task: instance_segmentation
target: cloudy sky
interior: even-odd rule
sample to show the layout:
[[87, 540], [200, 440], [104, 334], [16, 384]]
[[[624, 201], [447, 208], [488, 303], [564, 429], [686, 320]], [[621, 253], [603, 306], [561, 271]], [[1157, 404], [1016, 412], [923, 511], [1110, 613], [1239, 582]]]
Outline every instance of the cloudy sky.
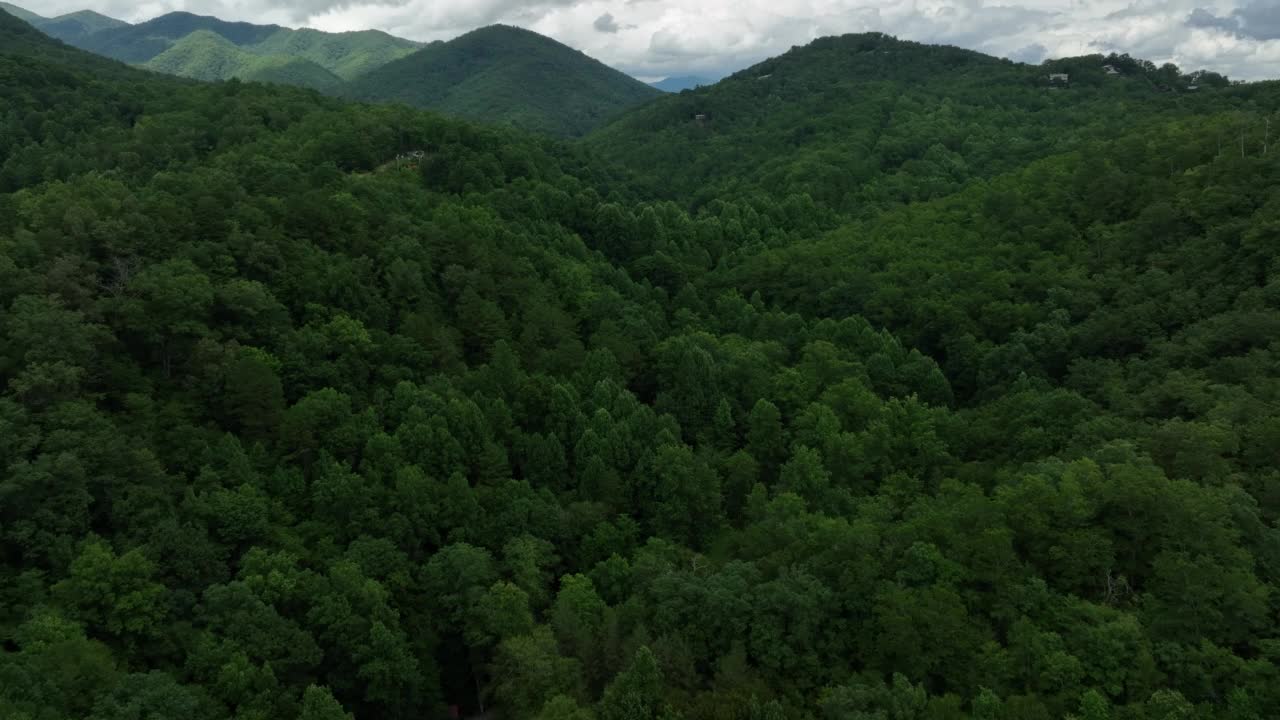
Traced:
[[375, 28], [418, 40], [448, 39], [473, 28], [498, 22], [522, 26], [550, 36], [645, 80], [689, 73], [717, 77], [824, 35], [875, 30], [918, 41], [947, 43], [1032, 63], [1050, 57], [1117, 50], [1160, 63], [1173, 60], [1186, 71], [1207, 67], [1239, 79], [1280, 78], [1280, 0], [901, 0], [889, 3], [870, 0], [39, 0], [16, 0], [46, 16], [86, 7], [129, 21], [144, 20], [177, 9], [231, 19], [334, 31]]

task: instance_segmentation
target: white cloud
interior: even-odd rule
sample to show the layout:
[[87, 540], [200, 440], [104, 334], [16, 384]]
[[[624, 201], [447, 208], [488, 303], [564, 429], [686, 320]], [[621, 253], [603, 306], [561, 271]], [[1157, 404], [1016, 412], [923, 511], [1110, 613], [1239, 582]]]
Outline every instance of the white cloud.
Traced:
[[1171, 61], [1188, 70], [1204, 67], [1246, 80], [1280, 76], [1280, 0], [918, 0], [896, 3], [874, 0], [41, 0], [39, 12], [45, 16], [87, 7], [134, 22], [179, 9], [228, 19], [311, 27], [331, 31], [375, 28], [418, 40], [446, 39], [480, 26], [500, 22], [522, 26], [551, 36], [634, 75], [648, 77], [682, 74], [721, 75], [825, 35], [876, 30], [916, 41], [946, 43], [1025, 61], [1115, 50], [1161, 63]]

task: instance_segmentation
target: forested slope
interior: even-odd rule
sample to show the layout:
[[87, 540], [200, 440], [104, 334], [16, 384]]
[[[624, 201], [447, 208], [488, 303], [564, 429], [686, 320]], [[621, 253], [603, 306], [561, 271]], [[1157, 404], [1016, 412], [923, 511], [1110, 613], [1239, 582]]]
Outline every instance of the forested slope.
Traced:
[[[1124, 57], [1093, 56], [1030, 66], [951, 47], [923, 45], [873, 33], [824, 38], [737, 73], [713, 85], [659, 99], [592, 134], [588, 141], [601, 155], [632, 167], [656, 196], [703, 201], [728, 194], [748, 194], [762, 190], [778, 197], [800, 192], [842, 212], [861, 214], [892, 204], [941, 197], [956, 191], [970, 180], [1012, 171], [1035, 159], [1076, 148], [1083, 142], [1132, 132], [1134, 123], [1153, 123], [1213, 108], [1213, 93], [1187, 89], [1198, 82], [1206, 91], [1227, 81], [1218, 75], [1184, 76]], [[1051, 84], [1049, 73], [1068, 73], [1069, 85]], [[1120, 75], [1105, 75], [1104, 63], [1119, 67]]]
[[625, 111], [663, 93], [550, 38], [519, 28], [496, 25], [479, 29], [447, 42], [434, 43], [409, 56], [376, 69], [347, 85], [342, 94], [358, 100], [400, 102], [490, 124], [512, 125], [530, 131], [563, 136], [581, 136]]
[[198, 80], [213, 81], [234, 78], [246, 81], [275, 82], [322, 90], [335, 87], [342, 82], [341, 78], [312, 61], [286, 55], [258, 55], [244, 50], [214, 32], [199, 30], [185, 36], [145, 64], [148, 69]]
[[[94, 53], [168, 73], [204, 80], [258, 80], [261, 68], [274, 68], [273, 81], [322, 88], [335, 82], [323, 78], [316, 67], [343, 80], [349, 80], [376, 67], [413, 52], [419, 44], [377, 31], [334, 33], [228, 21], [184, 12], [173, 12], [136, 25], [106, 28], [81, 37], [64, 38], [68, 42]], [[291, 72], [281, 73], [282, 66], [290, 66]]]
[[[948, 151], [980, 170], [912, 197], [869, 190], [933, 171], [879, 169], [832, 200], [767, 181], [715, 198], [702, 192], [646, 203], [656, 187], [575, 147], [397, 107], [349, 105], [299, 89], [235, 82], [206, 85], [149, 74], [69, 50], [0, 13], [0, 488], [0, 718], [42, 719], [446, 718], [449, 705], [517, 720], [1216, 719], [1266, 718], [1278, 707], [1279, 423], [1276, 157], [1262, 128], [1280, 106], [1274, 84], [1212, 89], [1188, 103], [1143, 91], [1126, 124], [1096, 118], [1094, 128], [1022, 156], [961, 144]], [[956, 110], [940, 105], [889, 118], [882, 133], [932, 145]], [[733, 164], [671, 176], [673, 186], [728, 185]], [[1054, 137], [1047, 111], [1010, 126]], [[974, 56], [973, 73], [1003, 77], [1009, 66]], [[395, 157], [423, 149], [416, 167]], [[1028, 81], [1028, 105], [1046, 93]]]

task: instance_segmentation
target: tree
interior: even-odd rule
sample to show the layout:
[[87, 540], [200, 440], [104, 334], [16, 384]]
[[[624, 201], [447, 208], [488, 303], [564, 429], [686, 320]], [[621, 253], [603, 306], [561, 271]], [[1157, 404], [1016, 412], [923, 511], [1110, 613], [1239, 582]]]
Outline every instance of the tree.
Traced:
[[767, 400], [761, 399], [754, 405], [749, 416], [746, 437], [748, 451], [761, 465], [766, 477], [776, 477], [776, 472], [785, 455], [785, 446], [780, 413], [777, 407]]
[[590, 709], [579, 706], [573, 698], [563, 695], [557, 695], [549, 700], [533, 720], [593, 720], [594, 716]]
[[85, 621], [89, 628], [115, 639], [132, 642], [158, 634], [166, 611], [165, 602], [166, 588], [153, 580], [155, 567], [139, 548], [118, 556], [99, 539], [93, 538], [84, 544], [80, 554], [71, 564], [69, 576], [52, 587], [55, 597], [67, 607], [74, 608], [77, 616]]
[[514, 584], [500, 581], [494, 583], [485, 593], [473, 609], [466, 635], [468, 646], [491, 646], [504, 639], [528, 633], [532, 630], [534, 622], [529, 606], [527, 593]]
[[684, 445], [674, 446], [669, 445], [659, 448], [653, 467], [658, 475], [655, 492], [656, 497], [655, 520], [660, 533], [695, 548], [702, 548], [718, 528], [722, 518], [720, 481], [714, 469]]
[[244, 350], [232, 363], [226, 373], [226, 399], [231, 415], [251, 439], [272, 439], [278, 431], [283, 418], [285, 404], [282, 384], [265, 353]]
[[311, 685], [306, 688], [303, 694], [301, 713], [298, 720], [353, 720], [353, 715], [345, 711], [343, 707], [333, 696], [327, 687]]
[[582, 661], [585, 667], [592, 668], [602, 636], [607, 607], [596, 591], [589, 578], [576, 574], [564, 576], [551, 613], [551, 624], [563, 652]]
[[434, 605], [439, 611], [438, 622], [442, 628], [455, 632], [463, 632], [468, 615], [496, 580], [496, 570], [491, 556], [486, 550], [464, 543], [455, 543], [444, 548], [429, 560], [423, 572], [422, 583]]
[[151, 350], [151, 357], [160, 361], [165, 378], [172, 375], [174, 363], [188, 354], [196, 339], [209, 334], [207, 324], [214, 299], [214, 289], [208, 277], [188, 260], [169, 260], [144, 269], [132, 279], [129, 288], [138, 299], [129, 301], [121, 308], [130, 329], [138, 333], [142, 341]]
[[495, 343], [510, 338], [507, 319], [496, 303], [482, 297], [474, 288], [468, 287], [460, 297], [457, 308], [457, 318], [459, 327], [463, 329], [464, 345], [471, 358], [486, 358]]
[[629, 667], [618, 675], [606, 689], [598, 709], [600, 720], [658, 720], [672, 716], [664, 698], [663, 679], [656, 660], [648, 647], [642, 646], [635, 654]]
[[585, 683], [582, 677], [582, 667], [578, 659], [562, 657], [557, 650], [555, 638], [548, 627], [539, 626], [530, 634], [506, 639], [500, 643], [495, 654], [493, 674], [494, 682], [493, 695], [503, 708], [511, 708], [527, 717], [533, 717], [534, 708], [541, 708], [551, 699], [561, 695], [580, 700], [585, 697]]
[[830, 475], [823, 465], [821, 456], [817, 451], [805, 446], [800, 446], [795, 449], [790, 460], [782, 466], [777, 487], [777, 492], [791, 492], [803, 498], [814, 508], [828, 507], [825, 502], [830, 490]]

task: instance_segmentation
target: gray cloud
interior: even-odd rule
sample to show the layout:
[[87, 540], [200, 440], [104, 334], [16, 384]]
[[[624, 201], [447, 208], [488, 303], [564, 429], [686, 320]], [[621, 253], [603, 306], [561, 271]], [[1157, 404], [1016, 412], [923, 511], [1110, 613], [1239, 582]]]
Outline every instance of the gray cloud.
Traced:
[[1187, 26], [1195, 28], [1217, 29], [1236, 34], [1239, 30], [1239, 22], [1233, 17], [1219, 17], [1204, 8], [1195, 8], [1186, 20]]
[[1227, 16], [1219, 16], [1203, 8], [1195, 8], [1188, 17], [1186, 23], [1188, 27], [1220, 30], [1238, 37], [1264, 41], [1280, 39], [1280, 0], [1253, 0], [1234, 10]]
[[605, 13], [599, 17], [594, 21], [593, 26], [598, 32], [613, 34], [619, 33], [620, 27], [611, 13]]
[[1254, 0], [1233, 12], [1233, 18], [1240, 20], [1240, 32], [1248, 37], [1261, 40], [1271, 40], [1280, 39], [1280, 0]]

